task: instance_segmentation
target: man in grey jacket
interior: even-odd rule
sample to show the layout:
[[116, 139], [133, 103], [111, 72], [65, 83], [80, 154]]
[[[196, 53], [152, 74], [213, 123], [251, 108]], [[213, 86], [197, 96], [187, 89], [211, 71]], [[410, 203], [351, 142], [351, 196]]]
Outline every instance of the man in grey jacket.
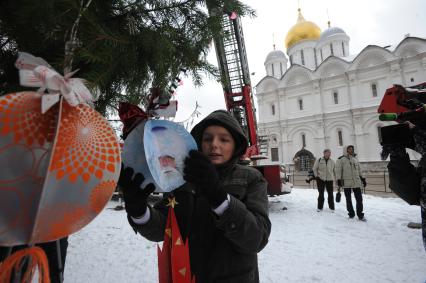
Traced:
[[334, 176], [335, 162], [330, 158], [331, 154], [331, 150], [326, 148], [323, 152], [323, 156], [316, 160], [313, 167], [313, 171], [316, 178], [318, 191], [319, 193], [317, 207], [318, 212], [322, 211], [324, 204], [324, 190], [327, 189], [328, 200], [328, 204], [329, 208], [334, 212], [335, 206], [334, 207], [333, 188], [333, 182]]
[[362, 176], [362, 172], [358, 161], [355, 154], [353, 145], [349, 145], [346, 147], [344, 147], [344, 154], [337, 159], [335, 170], [336, 179], [339, 187], [343, 187], [345, 195], [348, 214], [351, 219], [355, 217], [355, 212], [352, 204], [351, 193], [353, 191], [355, 196], [356, 202], [356, 213], [360, 221], [366, 221], [363, 211], [363, 201], [362, 197], [361, 186], [366, 186], [366, 182], [364, 177]]

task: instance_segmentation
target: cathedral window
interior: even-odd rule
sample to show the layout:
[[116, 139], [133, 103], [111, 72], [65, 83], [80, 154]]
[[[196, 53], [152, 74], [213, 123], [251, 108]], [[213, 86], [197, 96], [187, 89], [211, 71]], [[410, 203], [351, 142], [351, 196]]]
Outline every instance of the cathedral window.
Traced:
[[274, 69], [274, 64], [271, 64], [272, 70], [272, 76], [276, 75], [275, 74]]
[[292, 66], [293, 62], [293, 55], [290, 55], [290, 63]]
[[330, 50], [332, 57], [334, 54], [333, 45], [334, 44], [330, 43]]
[[271, 161], [279, 161], [278, 154], [278, 148], [271, 148]]
[[280, 76], [284, 75], [283, 74], [283, 69], [281, 61], [280, 63]]
[[338, 135], [338, 144], [339, 146], [343, 146], [343, 137], [341, 129], [340, 131], [339, 129], [337, 133]]
[[299, 110], [303, 110], [303, 100], [302, 99], [298, 99], [298, 102]]
[[275, 106], [273, 103], [271, 106], [271, 111], [272, 115], [275, 115]]
[[376, 83], [372, 83], [371, 85], [372, 95], [373, 97], [377, 97], [377, 85]]
[[322, 49], [320, 49], [321, 63], [323, 60], [323, 54]]
[[339, 98], [338, 93], [339, 92], [335, 91], [334, 90], [333, 95], [334, 104], [339, 104]]
[[345, 49], [344, 42], [342, 42], [342, 50], [343, 56], [347, 56], [345, 54]]
[[301, 50], [301, 61], [302, 65], [305, 65], [304, 52], [305, 51]]
[[306, 138], [305, 134], [303, 134], [301, 135], [302, 141], [302, 147], [305, 148], [306, 146]]

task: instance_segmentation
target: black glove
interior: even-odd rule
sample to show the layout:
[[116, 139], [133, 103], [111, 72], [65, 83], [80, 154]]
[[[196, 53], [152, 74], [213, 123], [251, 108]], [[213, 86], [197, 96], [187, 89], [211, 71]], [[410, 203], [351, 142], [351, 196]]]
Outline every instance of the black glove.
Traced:
[[365, 178], [360, 176], [361, 181], [363, 185], [363, 187], [366, 187], [367, 183], [366, 184], [366, 179]]
[[184, 178], [187, 182], [192, 183], [204, 194], [213, 208], [218, 207], [227, 197], [227, 193], [220, 188], [219, 183], [219, 176], [215, 167], [213, 163], [203, 153], [193, 150], [189, 151], [189, 157], [185, 158]]
[[341, 179], [338, 179], [337, 182], [338, 187], [343, 187], [343, 184]]
[[140, 186], [146, 178], [142, 174], [138, 173], [132, 178], [134, 173], [134, 169], [130, 167], [123, 168], [122, 166], [118, 182], [118, 186], [122, 189], [126, 212], [131, 216], [135, 218], [139, 218], [145, 214], [147, 207], [147, 199], [150, 194], [154, 192], [155, 188], [154, 184], [150, 183], [143, 190]]

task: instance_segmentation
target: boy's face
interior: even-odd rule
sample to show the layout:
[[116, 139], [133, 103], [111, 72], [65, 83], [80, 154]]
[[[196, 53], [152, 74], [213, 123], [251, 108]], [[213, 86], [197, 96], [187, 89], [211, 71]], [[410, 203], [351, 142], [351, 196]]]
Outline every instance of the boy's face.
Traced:
[[235, 142], [230, 132], [226, 128], [219, 126], [212, 125], [206, 128], [203, 133], [201, 145], [203, 153], [209, 158], [212, 163], [216, 165], [223, 164], [227, 162], [232, 158], [235, 148]]

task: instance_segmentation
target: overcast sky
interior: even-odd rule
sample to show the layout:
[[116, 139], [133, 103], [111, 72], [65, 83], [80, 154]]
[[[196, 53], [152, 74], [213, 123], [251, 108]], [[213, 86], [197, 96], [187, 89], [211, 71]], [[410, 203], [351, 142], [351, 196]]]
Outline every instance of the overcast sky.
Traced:
[[[350, 38], [349, 47], [350, 54], [357, 54], [368, 45], [375, 45], [382, 46], [398, 44], [408, 32], [412, 36], [426, 38], [426, 0], [299, 0], [304, 18], [317, 24], [322, 31], [326, 29], [328, 18], [331, 22], [331, 26], [337, 26], [343, 29]], [[273, 50], [273, 38], [275, 39], [276, 49], [286, 52], [284, 40], [289, 29], [296, 23], [298, 0], [242, 0], [256, 10], [257, 18], [243, 17], [243, 28], [250, 71], [256, 73], [251, 78], [253, 87], [266, 75], [264, 61], [268, 53]], [[203, 87], [194, 88], [189, 78], [184, 80], [185, 84], [177, 89], [178, 111], [175, 121], [181, 121], [187, 118], [194, 109], [197, 100], [200, 105], [200, 116], [195, 123], [214, 110], [225, 108], [224, 98], [221, 85], [216, 82], [206, 78]], [[210, 62], [217, 65], [216, 57], [213, 48], [208, 58]]]

